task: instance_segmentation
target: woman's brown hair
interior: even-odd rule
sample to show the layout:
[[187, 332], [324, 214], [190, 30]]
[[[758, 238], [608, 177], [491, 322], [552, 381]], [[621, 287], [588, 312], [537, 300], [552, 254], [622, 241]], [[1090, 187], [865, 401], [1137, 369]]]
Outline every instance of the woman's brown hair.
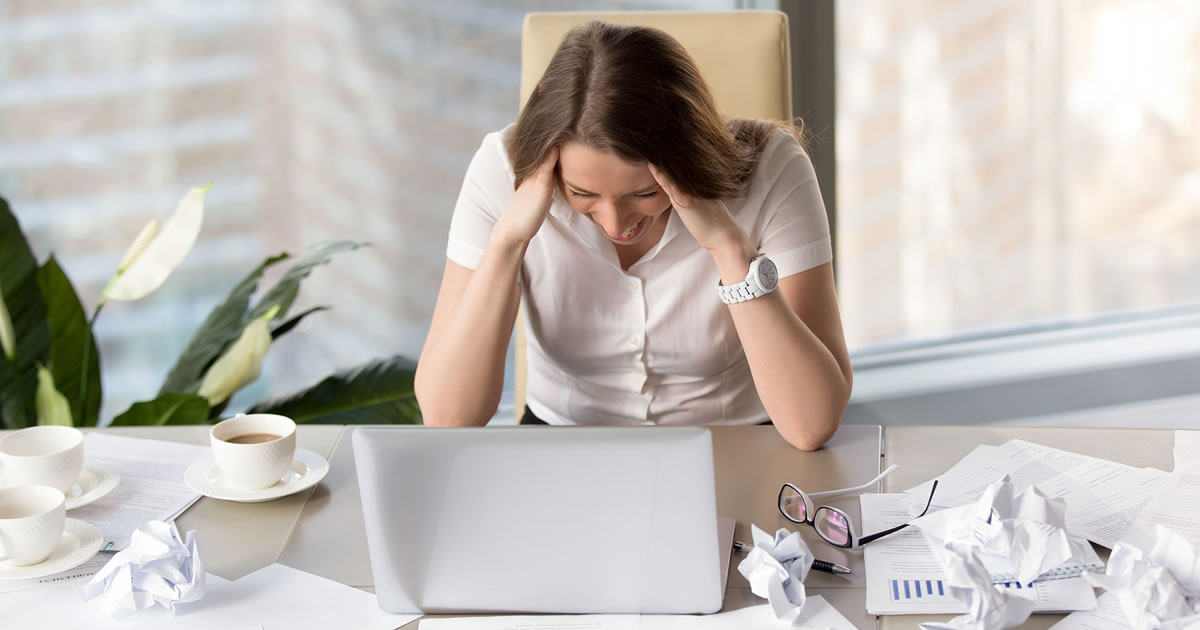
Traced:
[[732, 198], [744, 194], [772, 131], [783, 127], [800, 141], [803, 130], [789, 123], [742, 118], [725, 118], [718, 112], [711, 91], [682, 45], [662, 30], [594, 21], [572, 28], [558, 48], [540, 82], [529, 99], [506, 146], [518, 185], [537, 168], [552, 147], [574, 141], [598, 151], [611, 152], [629, 162], [650, 162], [663, 170], [685, 194], [709, 199]]

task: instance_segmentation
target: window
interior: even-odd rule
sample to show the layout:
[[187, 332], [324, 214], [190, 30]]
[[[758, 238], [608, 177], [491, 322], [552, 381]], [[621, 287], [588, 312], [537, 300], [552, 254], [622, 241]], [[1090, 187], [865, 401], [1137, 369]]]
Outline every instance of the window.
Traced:
[[986, 1], [911, 3], [841, 0], [836, 3], [836, 143], [839, 294], [850, 347], [861, 351], [881, 344], [1015, 330], [1037, 325], [1087, 321], [1122, 313], [1141, 313], [1200, 300], [1200, 60], [1200, 5], [1186, 0], [1138, 3], [1097, 0], [1088, 2]]

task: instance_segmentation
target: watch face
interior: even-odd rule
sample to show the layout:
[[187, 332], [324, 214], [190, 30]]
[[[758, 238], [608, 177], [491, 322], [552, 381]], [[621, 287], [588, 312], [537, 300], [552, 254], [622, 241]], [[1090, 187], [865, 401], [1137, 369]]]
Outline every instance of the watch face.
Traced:
[[778, 281], [778, 275], [776, 266], [769, 258], [765, 258], [758, 264], [758, 278], [760, 286], [766, 290], [770, 290], [774, 289]]

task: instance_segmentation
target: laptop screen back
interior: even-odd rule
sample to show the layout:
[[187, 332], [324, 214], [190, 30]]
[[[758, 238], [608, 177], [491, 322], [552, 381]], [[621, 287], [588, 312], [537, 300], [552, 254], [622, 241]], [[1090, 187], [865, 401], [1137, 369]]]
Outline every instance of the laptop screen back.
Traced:
[[352, 437], [376, 592], [382, 608], [392, 612], [704, 613], [718, 611], [722, 601], [711, 436], [705, 427], [592, 427], [444, 429], [405, 427], [360, 427]]

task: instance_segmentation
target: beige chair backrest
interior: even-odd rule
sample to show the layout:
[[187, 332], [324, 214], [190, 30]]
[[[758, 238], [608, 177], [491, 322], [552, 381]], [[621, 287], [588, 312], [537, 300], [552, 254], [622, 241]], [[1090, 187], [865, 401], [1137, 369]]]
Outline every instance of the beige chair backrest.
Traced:
[[[661, 29], [676, 38], [692, 56], [713, 92], [721, 112], [729, 115], [790, 121], [792, 114], [790, 55], [787, 17], [783, 13], [770, 11], [686, 12], [658, 12], [620, 12], [598, 13], [577, 12], [531, 13], [525, 17], [522, 35], [522, 57], [520, 103], [522, 107], [542, 76], [559, 44], [571, 28], [591, 20], [643, 25]], [[520, 312], [516, 324], [515, 412], [518, 423], [523, 415], [526, 381], [524, 316]]]

